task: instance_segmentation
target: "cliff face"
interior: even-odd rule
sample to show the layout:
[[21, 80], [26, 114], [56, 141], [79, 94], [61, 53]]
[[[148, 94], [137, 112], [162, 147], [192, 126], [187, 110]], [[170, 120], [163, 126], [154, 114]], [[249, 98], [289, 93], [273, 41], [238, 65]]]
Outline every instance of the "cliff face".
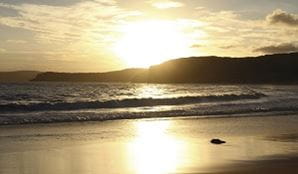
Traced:
[[130, 69], [119, 71], [104, 73], [51, 73], [51, 72], [39, 74], [33, 81], [63, 81], [114, 82], [137, 82], [160, 83], [298, 83], [298, 53], [293, 53], [291, 54], [284, 54], [272, 55], [250, 58], [230, 58], [208, 57], [195, 57], [172, 60], [159, 65], [153, 66], [148, 69]]

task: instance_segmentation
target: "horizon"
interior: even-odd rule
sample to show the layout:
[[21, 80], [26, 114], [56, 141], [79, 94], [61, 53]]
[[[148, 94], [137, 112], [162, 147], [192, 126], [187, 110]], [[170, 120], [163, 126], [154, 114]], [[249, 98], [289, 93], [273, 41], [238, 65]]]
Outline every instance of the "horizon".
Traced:
[[298, 52], [297, 32], [298, 20], [298, 3], [288, 0], [281, 2], [273, 2], [269, 0], [257, 1], [246, 1], [224, 0], [219, 3], [218, 0], [212, 0], [207, 2], [203, 0], [191, 0], [186, 2], [177, 0], [149, 0], [143, 1], [129, 0], [129, 2], [121, 0], [92, 0], [84, 1], [80, 0], [58, 1], [42, 0], [44, 1], [31, 0], [15, 1], [3, 0], [0, 4], [0, 71], [5, 72], [31, 70], [45, 72], [107, 72], [132, 68], [146, 68], [166, 61], [183, 57], [194, 57], [215, 55], [221, 57], [252, 57], [269, 54]]
[[209, 56], [199, 56], [183, 57], [170, 59], [165, 61], [158, 64], [154, 64], [149, 66], [150, 67], [131, 67], [119, 69], [117, 69], [109, 71], [87, 71], [83, 72], [79, 71], [54, 71], [56, 70], [51, 71], [33, 70], [29, 70], [23, 69], [19, 70], [7, 71], [0, 71], [0, 73], [5, 73], [24, 72], [33, 72], [44, 73], [48, 72], [59, 73], [105, 73], [121, 71], [128, 70], [138, 69], [149, 70], [152, 66], [156, 66], [161, 65], [169, 61], [172, 61], [181, 59], [200, 58], [208, 58], [213, 57], [220, 58], [241, 59], [258, 58], [266, 56], [286, 55], [291, 54], [298, 54], [298, 52], [290, 52], [288, 53], [281, 53], [269, 54], [265, 54], [257, 56], [253, 56], [245, 57], [246, 56], [240, 57], [228, 57], [211, 55]]

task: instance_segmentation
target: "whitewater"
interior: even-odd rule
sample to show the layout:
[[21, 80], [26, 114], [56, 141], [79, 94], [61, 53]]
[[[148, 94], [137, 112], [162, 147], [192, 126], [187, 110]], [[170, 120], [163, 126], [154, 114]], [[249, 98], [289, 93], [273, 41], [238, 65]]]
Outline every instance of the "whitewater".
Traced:
[[31, 82], [29, 83], [0, 83], [0, 125], [15, 124], [38, 123], [49, 123], [79, 121], [101, 121], [119, 119], [153, 118], [185, 116], [210, 117], [219, 117], [256, 116], [254, 115], [262, 116], [278, 114], [285, 115], [298, 113], [298, 85], [225, 85], [203, 84], [156, 84], [134, 83], [60, 83]]

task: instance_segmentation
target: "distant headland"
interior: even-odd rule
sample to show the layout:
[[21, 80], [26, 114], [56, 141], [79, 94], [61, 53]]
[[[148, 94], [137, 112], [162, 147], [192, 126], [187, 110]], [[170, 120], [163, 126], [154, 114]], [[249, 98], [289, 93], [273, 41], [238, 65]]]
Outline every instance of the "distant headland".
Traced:
[[27, 82], [32, 80], [37, 77], [38, 74], [42, 72], [34, 71], [14, 71], [12, 72], [0, 72], [0, 82], [8, 82], [6, 83], [15, 82]]
[[288, 54], [282, 54], [268, 55], [256, 57], [233, 58], [229, 57], [217, 57], [213, 56], [205, 57], [193, 57], [176, 59], [168, 61], [158, 65], [152, 66], [147, 69], [142, 69], [138, 68], [102, 73], [62, 73], [52, 72], [36, 73], [36, 77], [31, 79], [34, 81], [43, 81], [50, 82], [54, 81], [69, 82], [133, 82], [156, 83], [236, 83], [244, 84], [249, 83], [257, 84], [264, 83], [283, 83], [298, 83], [298, 53], [290, 53]]

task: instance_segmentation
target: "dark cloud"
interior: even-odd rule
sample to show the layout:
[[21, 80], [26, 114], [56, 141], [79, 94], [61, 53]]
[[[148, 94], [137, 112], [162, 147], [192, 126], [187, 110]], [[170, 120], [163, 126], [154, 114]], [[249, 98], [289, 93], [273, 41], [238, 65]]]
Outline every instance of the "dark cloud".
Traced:
[[225, 49], [229, 49], [237, 47], [238, 46], [230, 45], [224, 45], [226, 46], [222, 46], [218, 48]]
[[269, 23], [272, 24], [282, 24], [290, 26], [298, 26], [298, 15], [285, 12], [285, 11], [278, 9], [274, 11], [273, 12], [273, 13], [268, 15], [266, 18]]
[[258, 52], [260, 52], [272, 54], [281, 53], [285, 53], [298, 52], [298, 45], [293, 43], [283, 43], [285, 44], [275, 45], [267, 46], [258, 48], [253, 51]]

